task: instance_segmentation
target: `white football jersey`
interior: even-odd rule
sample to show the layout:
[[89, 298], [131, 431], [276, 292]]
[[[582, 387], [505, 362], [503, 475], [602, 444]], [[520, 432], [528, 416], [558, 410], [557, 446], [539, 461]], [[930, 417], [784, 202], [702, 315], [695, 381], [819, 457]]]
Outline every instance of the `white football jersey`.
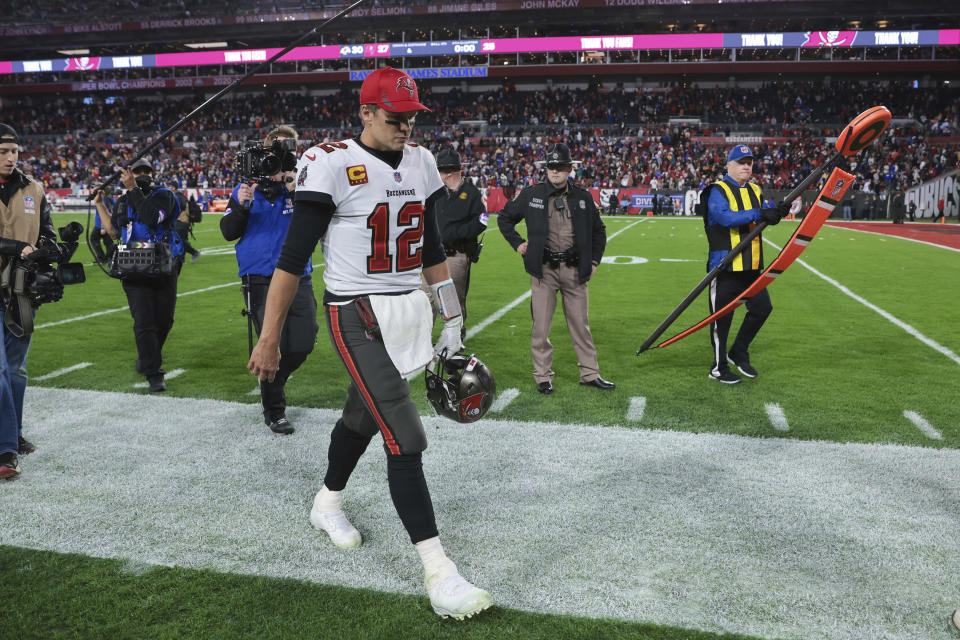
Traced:
[[405, 144], [400, 165], [395, 169], [351, 140], [319, 144], [307, 150], [298, 161], [296, 193], [328, 194], [336, 208], [322, 243], [325, 264], [324, 281], [328, 292], [344, 296], [374, 293], [390, 293], [420, 288], [424, 223], [424, 209], [427, 198], [443, 186], [432, 152], [415, 144]]

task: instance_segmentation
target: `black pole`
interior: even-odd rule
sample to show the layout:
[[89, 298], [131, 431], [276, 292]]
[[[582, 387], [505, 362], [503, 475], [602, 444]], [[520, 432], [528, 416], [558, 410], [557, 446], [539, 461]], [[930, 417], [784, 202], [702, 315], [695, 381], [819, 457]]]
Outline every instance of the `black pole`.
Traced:
[[[356, 1], [319, 25], [306, 32], [270, 58], [259, 64], [233, 83], [229, 85], [207, 100], [179, 121], [160, 134], [155, 141], [138, 153], [129, 163], [130, 166], [158, 146], [173, 133], [179, 129], [210, 105], [242, 83], [292, 50], [303, 41], [313, 36], [333, 22], [350, 13], [356, 8], [368, 0], [356, 0]], [[107, 181], [91, 192], [88, 201], [93, 199], [97, 191], [105, 188], [117, 180], [120, 175], [121, 171], [117, 170]]]
[[[724, 258], [683, 300], [655, 330], [641, 346], [637, 352], [638, 356], [648, 349], [653, 343], [682, 313], [692, 302], [750, 243], [767, 226], [767, 222], [759, 222]], [[825, 161], [812, 172], [783, 199], [783, 202], [791, 203], [832, 164], [841, 156], [841, 152], [836, 152]]]

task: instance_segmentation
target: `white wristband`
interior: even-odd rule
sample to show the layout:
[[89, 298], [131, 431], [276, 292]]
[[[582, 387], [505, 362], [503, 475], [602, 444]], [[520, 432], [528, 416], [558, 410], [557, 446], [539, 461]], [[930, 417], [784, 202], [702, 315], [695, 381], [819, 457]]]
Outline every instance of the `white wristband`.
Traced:
[[430, 285], [435, 299], [438, 301], [441, 315], [444, 321], [451, 319], [462, 314], [462, 312], [456, 290], [452, 279], [448, 279]]

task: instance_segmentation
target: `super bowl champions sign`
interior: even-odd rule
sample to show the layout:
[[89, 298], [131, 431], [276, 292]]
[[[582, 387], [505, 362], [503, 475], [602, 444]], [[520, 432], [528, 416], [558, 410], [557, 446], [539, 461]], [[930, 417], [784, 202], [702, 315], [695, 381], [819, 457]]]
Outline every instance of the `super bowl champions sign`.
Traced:
[[942, 197], [944, 204], [943, 215], [947, 217], [957, 216], [960, 211], [960, 170], [949, 173], [906, 190], [905, 203], [908, 207], [911, 202], [915, 202], [917, 206], [916, 211], [916, 218], [937, 218], [941, 215], [939, 211], [938, 202]]

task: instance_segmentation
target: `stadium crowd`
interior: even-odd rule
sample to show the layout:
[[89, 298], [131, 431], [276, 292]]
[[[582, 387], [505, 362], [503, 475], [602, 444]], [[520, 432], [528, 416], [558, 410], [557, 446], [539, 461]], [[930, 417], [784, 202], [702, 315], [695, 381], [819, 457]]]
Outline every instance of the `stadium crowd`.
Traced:
[[[771, 84], [756, 89], [675, 87], [643, 91], [556, 88], [538, 92], [520, 92], [510, 86], [482, 93], [423, 91], [422, 98], [434, 110], [419, 117], [415, 139], [434, 150], [451, 143], [469, 161], [468, 174], [481, 186], [525, 186], [540, 179], [537, 163], [546, 144], [563, 138], [583, 163], [576, 178], [587, 187], [650, 187], [678, 191], [702, 186], [723, 171], [722, 141], [726, 135], [776, 138], [776, 142], [758, 144], [759, 159], [756, 174], [768, 188], [788, 188], [815, 166], [828, 148], [824, 141], [858, 113], [875, 104], [886, 104], [899, 120], [879, 144], [857, 158], [858, 188], [876, 193], [891, 187], [903, 189], [960, 166], [960, 144], [929, 141], [953, 135], [960, 124], [960, 100], [955, 89], [917, 90], [902, 82], [882, 86], [836, 82], [829, 86], [818, 83]], [[0, 114], [33, 138], [23, 152], [25, 164], [50, 188], [82, 188], [94, 184], [139, 147], [194, 108], [198, 101], [187, 99], [159, 102], [132, 98], [113, 101], [60, 99], [6, 104]], [[333, 95], [309, 96], [298, 93], [251, 94], [220, 101], [169, 140], [155, 158], [161, 175], [182, 187], [227, 188], [236, 183], [232, 159], [238, 146], [268, 125], [293, 122], [302, 132], [302, 145], [356, 135], [352, 121], [358, 100], [354, 91], [346, 90]]]

